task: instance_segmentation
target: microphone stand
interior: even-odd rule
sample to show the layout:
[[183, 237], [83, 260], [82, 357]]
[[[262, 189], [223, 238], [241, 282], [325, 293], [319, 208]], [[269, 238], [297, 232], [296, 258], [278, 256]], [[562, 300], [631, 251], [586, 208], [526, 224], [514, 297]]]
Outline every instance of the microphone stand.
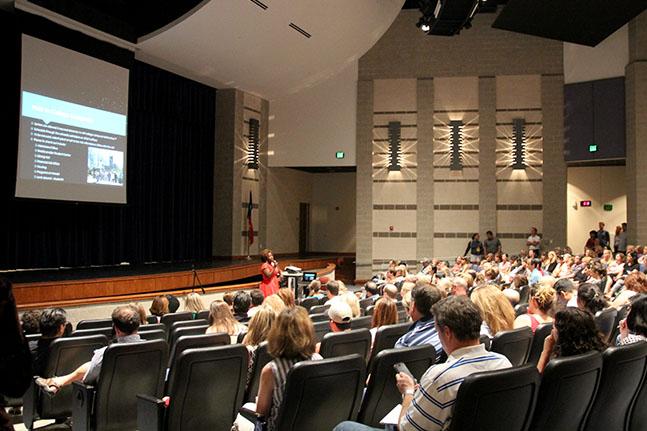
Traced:
[[192, 284], [192, 291], [195, 290], [196, 284], [196, 280], [202, 292], [202, 294], [206, 294], [205, 290], [200, 280], [197, 272], [195, 268], [195, 264], [193, 262], [192, 265], [192, 273], [193, 277]]

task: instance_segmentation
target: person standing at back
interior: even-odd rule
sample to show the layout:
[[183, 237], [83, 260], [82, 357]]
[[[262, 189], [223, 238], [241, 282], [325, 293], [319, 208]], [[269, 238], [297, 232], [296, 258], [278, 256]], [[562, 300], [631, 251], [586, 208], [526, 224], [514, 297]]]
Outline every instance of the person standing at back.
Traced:
[[484, 246], [486, 255], [491, 253], [495, 255], [500, 254], [502, 249], [501, 244], [499, 239], [495, 237], [492, 231], [486, 231], [487, 238], [484, 242]]
[[599, 224], [599, 229], [597, 232], [597, 238], [599, 242], [599, 245], [604, 249], [606, 249], [610, 247], [610, 236], [609, 232], [605, 230], [605, 223], [600, 221]]
[[526, 244], [528, 247], [528, 251], [532, 250], [534, 253], [534, 257], [540, 256], [541, 250], [541, 238], [538, 234], [537, 228], [532, 226], [529, 238], [528, 236]]

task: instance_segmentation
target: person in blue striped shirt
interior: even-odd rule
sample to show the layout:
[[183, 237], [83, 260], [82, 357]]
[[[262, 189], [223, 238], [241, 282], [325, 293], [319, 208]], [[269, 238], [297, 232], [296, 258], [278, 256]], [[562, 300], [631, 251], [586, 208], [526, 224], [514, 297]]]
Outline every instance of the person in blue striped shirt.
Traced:
[[434, 319], [432, 313], [432, 306], [442, 299], [441, 291], [437, 287], [430, 285], [418, 285], [412, 289], [411, 296], [411, 303], [409, 309], [409, 314], [414, 322], [407, 333], [402, 336], [395, 344], [395, 348], [409, 347], [427, 344], [432, 344], [436, 352], [436, 361], [440, 358], [442, 351], [441, 343], [436, 330]]
[[[451, 296], [436, 303], [432, 308], [438, 335], [444, 349], [449, 356], [445, 363], [431, 366], [425, 373], [418, 384], [409, 376], [400, 372], [396, 376], [397, 385], [403, 397], [398, 430], [403, 431], [439, 431], [449, 429], [452, 419], [453, 409], [460, 386], [466, 377], [474, 373], [509, 368], [512, 364], [502, 355], [487, 351], [479, 341], [481, 318], [479, 310], [471, 300], [464, 296]], [[339, 424], [333, 431], [370, 431], [378, 429], [353, 422], [346, 421]]]

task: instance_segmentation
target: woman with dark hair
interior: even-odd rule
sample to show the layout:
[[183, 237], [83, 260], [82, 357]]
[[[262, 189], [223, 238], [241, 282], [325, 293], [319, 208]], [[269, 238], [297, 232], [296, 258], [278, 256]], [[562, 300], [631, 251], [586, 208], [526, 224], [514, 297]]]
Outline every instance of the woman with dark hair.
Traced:
[[484, 248], [482, 243], [480, 240], [480, 236], [478, 233], [474, 233], [472, 236], [470, 241], [467, 246], [463, 256], [467, 256], [468, 253], [470, 253], [470, 262], [473, 264], [478, 264], [483, 258], [484, 252]]
[[281, 271], [276, 260], [274, 258], [272, 251], [269, 249], [264, 249], [261, 253], [260, 257], [262, 262], [261, 269], [262, 280], [259, 286], [265, 297], [267, 297], [278, 292], [280, 287], [279, 282]]
[[161, 317], [169, 313], [169, 301], [167, 297], [163, 295], [161, 295], [154, 298], [149, 310], [152, 316], [156, 316], [158, 323], [161, 321]]
[[398, 314], [397, 305], [395, 301], [388, 297], [383, 297], [376, 302], [373, 313], [370, 332], [371, 334], [373, 344], [377, 330], [382, 326], [394, 324], [398, 323]]
[[619, 326], [620, 333], [616, 342], [616, 345], [624, 345], [634, 343], [640, 341], [647, 340], [647, 295], [642, 294], [633, 298], [626, 318], [621, 320]]
[[597, 237], [597, 233], [595, 230], [591, 230], [588, 235], [590, 235], [585, 244], [584, 249], [584, 254], [586, 255], [589, 250], [594, 251], [599, 247], [599, 241]]
[[579, 286], [577, 296], [577, 304], [578, 308], [589, 312], [594, 316], [608, 306], [607, 302], [599, 287], [590, 283], [585, 283]]
[[591, 313], [577, 308], [568, 307], [557, 312], [555, 316], [553, 329], [550, 335], [546, 337], [542, 353], [537, 365], [538, 371], [542, 373], [551, 358], [572, 356], [586, 353], [593, 350], [602, 351], [606, 348], [602, 335], [599, 333], [593, 317]]

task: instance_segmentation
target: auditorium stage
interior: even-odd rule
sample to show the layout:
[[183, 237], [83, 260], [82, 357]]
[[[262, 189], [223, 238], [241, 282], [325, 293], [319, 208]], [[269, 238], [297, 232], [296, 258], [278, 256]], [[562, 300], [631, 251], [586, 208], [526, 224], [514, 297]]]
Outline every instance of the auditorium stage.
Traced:
[[[260, 280], [260, 261], [256, 259], [250, 260], [238, 259], [236, 260], [214, 260], [197, 262], [159, 263], [136, 265], [123, 265], [81, 268], [70, 268], [6, 272], [1, 275], [11, 280], [17, 304], [19, 309], [39, 308], [51, 306], [70, 306], [110, 302], [136, 300], [155, 296], [162, 292], [166, 293], [183, 294], [192, 290], [194, 285], [194, 267], [196, 276], [195, 284], [198, 289], [200, 284], [210, 293], [254, 287]], [[294, 256], [278, 256], [281, 266], [294, 265], [306, 270], [315, 271], [321, 276], [335, 272], [336, 255], [302, 257]]]

